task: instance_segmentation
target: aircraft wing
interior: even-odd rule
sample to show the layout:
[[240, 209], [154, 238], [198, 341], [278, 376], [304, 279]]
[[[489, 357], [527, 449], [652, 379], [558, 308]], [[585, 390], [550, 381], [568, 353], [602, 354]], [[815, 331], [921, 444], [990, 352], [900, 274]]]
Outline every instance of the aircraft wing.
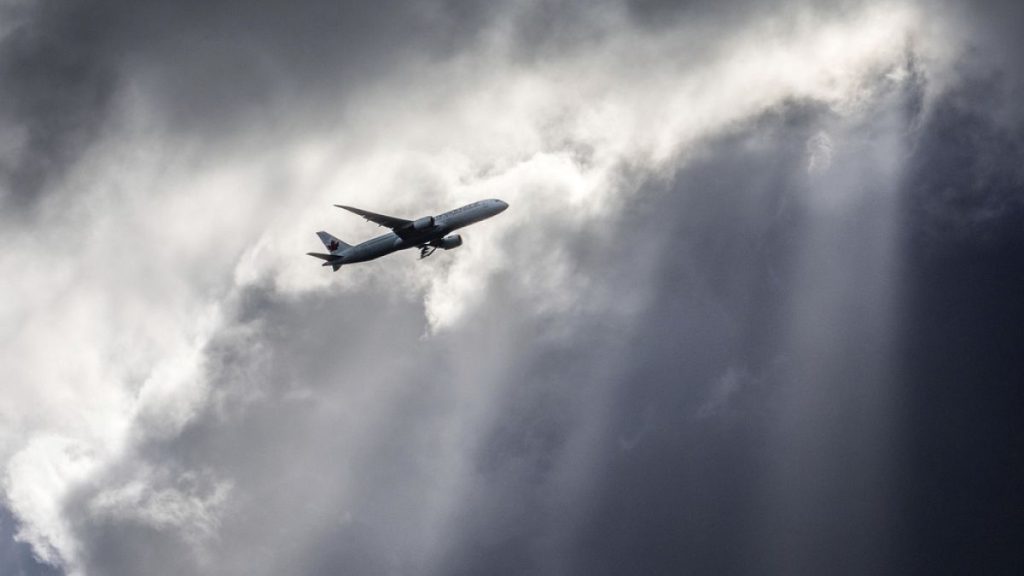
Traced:
[[383, 215], [348, 206], [340, 205], [335, 206], [356, 214], [361, 216], [369, 221], [396, 231], [397, 234], [398, 229], [408, 227], [413, 221], [404, 219]]

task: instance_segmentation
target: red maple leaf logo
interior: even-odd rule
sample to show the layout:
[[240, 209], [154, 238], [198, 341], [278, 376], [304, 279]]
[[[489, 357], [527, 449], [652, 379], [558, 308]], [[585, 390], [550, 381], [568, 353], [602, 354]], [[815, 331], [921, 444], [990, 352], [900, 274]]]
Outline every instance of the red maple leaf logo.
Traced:
[[332, 252], [338, 248], [340, 243], [336, 240], [332, 240], [328, 247]]

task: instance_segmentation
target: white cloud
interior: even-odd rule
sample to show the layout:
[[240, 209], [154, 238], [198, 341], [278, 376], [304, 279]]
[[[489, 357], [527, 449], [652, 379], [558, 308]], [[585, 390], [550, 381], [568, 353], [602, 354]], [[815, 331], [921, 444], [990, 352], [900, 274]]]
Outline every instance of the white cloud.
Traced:
[[78, 483], [86, 479], [97, 469], [99, 458], [89, 445], [76, 439], [41, 433], [32, 437], [23, 448], [7, 461], [4, 485], [7, 506], [21, 519], [22, 525], [15, 538], [31, 544], [36, 555], [45, 561], [54, 564], [77, 557], [77, 540], [64, 518], [62, 506], [70, 490]]

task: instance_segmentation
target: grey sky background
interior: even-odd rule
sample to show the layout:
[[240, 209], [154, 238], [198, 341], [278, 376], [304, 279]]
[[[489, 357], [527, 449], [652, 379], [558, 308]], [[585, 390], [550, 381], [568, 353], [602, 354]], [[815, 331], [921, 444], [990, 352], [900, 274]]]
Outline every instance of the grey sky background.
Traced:
[[[0, 571], [4, 574], [713, 574], [1018, 573], [1023, 542], [1020, 326], [1024, 325], [1024, 126], [1019, 27], [1024, 11], [1013, 2], [506, 2], [31, 2], [0, 2], [0, 356], [4, 402], [0, 404]], [[507, 200], [510, 210], [465, 232], [465, 247], [421, 261], [406, 253], [329, 274], [302, 253], [317, 248], [316, 229], [356, 242], [378, 230], [331, 207], [339, 202], [411, 218], [488, 196]]]

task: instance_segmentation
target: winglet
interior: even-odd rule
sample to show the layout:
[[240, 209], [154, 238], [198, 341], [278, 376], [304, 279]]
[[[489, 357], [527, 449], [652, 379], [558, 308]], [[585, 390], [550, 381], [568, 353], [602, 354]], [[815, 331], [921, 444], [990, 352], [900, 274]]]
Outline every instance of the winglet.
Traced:
[[342, 205], [335, 204], [334, 206], [345, 210], [361, 216], [366, 217], [365, 215], [366, 211], [350, 206]]

